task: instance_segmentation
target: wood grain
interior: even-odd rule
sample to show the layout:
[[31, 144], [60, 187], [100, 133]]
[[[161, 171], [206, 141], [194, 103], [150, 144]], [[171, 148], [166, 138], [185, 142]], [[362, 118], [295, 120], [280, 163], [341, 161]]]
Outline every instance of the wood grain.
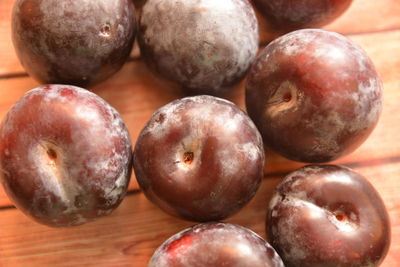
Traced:
[[[55, 229], [42, 226], [33, 222], [12, 206], [11, 202], [0, 187], [0, 266], [145, 266], [153, 251], [169, 236], [193, 224], [166, 215], [148, 201], [139, 190], [133, 175], [129, 186], [130, 192], [119, 208], [111, 215], [100, 220], [82, 226], [65, 229]], [[392, 241], [390, 251], [382, 266], [389, 267], [400, 266], [400, 111], [400, 0], [355, 0], [350, 8], [343, 16], [324, 28], [342, 33], [362, 46], [370, 56], [382, 77], [385, 87], [383, 112], [377, 127], [366, 142], [353, 153], [334, 162], [351, 167], [365, 175], [382, 195], [389, 212], [392, 224]], [[119, 72], [106, 81], [89, 89], [104, 98], [120, 112], [128, 127], [133, 143], [147, 120], [156, 109], [173, 100], [184, 96], [177, 85], [158, 77], [148, 70], [138, 56], [138, 50], [136, 46], [130, 59]], [[11, 40], [11, 11], [14, 0], [0, 0], [0, 120], [14, 102], [28, 90], [40, 85], [27, 75], [18, 61]], [[260, 189], [250, 204], [227, 221], [237, 223], [248, 227], [265, 237], [264, 228], [267, 203], [275, 186], [284, 175], [305, 164], [290, 161], [268, 150], [265, 172], [265, 178]], [[244, 109], [244, 80], [223, 97], [233, 101]], [[267, 31], [268, 23], [258, 14], [262, 31], [261, 47], [278, 35]], [[135, 4], [144, 1], [134, 0]]]

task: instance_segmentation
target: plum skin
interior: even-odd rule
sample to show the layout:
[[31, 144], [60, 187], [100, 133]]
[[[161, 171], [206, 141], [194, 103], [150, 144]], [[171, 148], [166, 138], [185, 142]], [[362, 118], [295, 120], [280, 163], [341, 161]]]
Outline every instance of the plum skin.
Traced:
[[252, 0], [259, 11], [271, 23], [274, 28], [283, 32], [288, 32], [304, 28], [316, 28], [330, 23], [346, 11], [350, 6], [353, 0], [276, 0], [272, 1], [268, 0]]
[[360, 146], [367, 138], [377, 124], [382, 108], [383, 85], [380, 78], [372, 62], [363, 49], [340, 34], [327, 31], [311, 29], [295, 31], [276, 39], [267, 46], [253, 64], [246, 84], [246, 105], [249, 115], [253, 120], [263, 136], [264, 144], [283, 156], [293, 160], [314, 163], [327, 162], [348, 154]]
[[284, 267], [283, 263], [276, 251], [261, 237], [249, 229], [235, 224], [212, 222], [196, 225], [182, 231], [174, 235], [164, 242], [154, 253], [148, 265], [150, 267], [182, 267], [186, 266], [199, 267], [204, 266], [217, 267], [221, 266], [242, 267], [264, 266], [267, 267]]
[[259, 43], [258, 23], [253, 9], [247, 0], [222, 0], [218, 1], [206, 0], [181, 0], [177, 1], [167, 0], [147, 0], [143, 7], [139, 22], [138, 40], [142, 56], [151, 70], [167, 79], [175, 82], [181, 85], [184, 92], [193, 95], [205, 94], [218, 95], [226, 92], [236, 83], [245, 76], [251, 63], [255, 59]]
[[182, 98], [165, 105], [155, 112], [138, 137], [134, 151], [134, 170], [138, 183], [148, 198], [166, 212], [184, 219], [194, 221], [204, 221], [219, 220], [229, 216], [240, 209], [252, 198], [259, 187], [263, 175], [264, 159], [264, 151], [261, 137], [253, 123], [248, 116], [233, 103], [223, 99], [205, 95]]
[[75, 1], [41, 0], [17, 0], [14, 5], [12, 16], [12, 39], [18, 58], [28, 74], [41, 83], [46, 84], [69, 84], [84, 87], [96, 84], [106, 79], [119, 70], [127, 59], [132, 48], [136, 32], [136, 23], [134, 6], [130, 0], [117, 0], [95, 1], [91, 0]]
[[287, 266], [374, 266], [378, 266], [383, 260], [389, 250], [391, 234], [389, 217], [383, 201], [378, 193], [365, 177], [346, 167], [333, 165], [310, 165], [299, 169], [286, 176], [277, 187], [270, 202], [267, 223], [267, 231], [272, 245], [280, 255]]
[[39, 223], [54, 227], [78, 225], [108, 214], [118, 207], [126, 193], [132, 169], [132, 147], [128, 131], [118, 112], [98, 96], [82, 88], [65, 85], [47, 85], [30, 90], [13, 105], [6, 115], [0, 126], [0, 154], [1, 180], [7, 194], [17, 208]]

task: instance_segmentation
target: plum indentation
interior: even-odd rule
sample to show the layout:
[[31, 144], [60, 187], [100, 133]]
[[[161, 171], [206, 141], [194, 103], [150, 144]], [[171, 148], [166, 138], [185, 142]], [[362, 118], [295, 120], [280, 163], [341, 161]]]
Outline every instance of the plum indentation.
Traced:
[[111, 34], [111, 25], [109, 23], [105, 23], [107, 24], [104, 24], [100, 31], [100, 35], [104, 37], [109, 37]]
[[335, 214], [336, 219], [341, 222], [344, 222], [346, 220], [346, 216], [345, 215], [341, 213], [336, 213], [338, 214]]
[[52, 144], [52, 143], [44, 142], [39, 148], [40, 150], [42, 155], [42, 159], [44, 159], [44, 161], [41, 161], [47, 163], [47, 165], [53, 169], [57, 169], [57, 166], [59, 162], [59, 154], [58, 150], [55, 145]]
[[266, 111], [269, 116], [275, 116], [283, 112], [291, 109], [296, 107], [297, 103], [302, 97], [302, 92], [298, 91], [296, 85], [289, 81], [283, 81], [280, 85], [269, 99], [267, 104]]
[[334, 211], [331, 211], [331, 216], [328, 216], [328, 217], [332, 223], [342, 231], [347, 232], [354, 231], [359, 225], [359, 220], [357, 214], [347, 207], [342, 206], [338, 209], [334, 209]]
[[53, 160], [53, 161], [57, 159], [57, 154], [55, 150], [51, 148], [48, 148], [47, 151], [46, 151], [49, 158], [49, 159]]
[[[81, 187], [74, 178], [69, 175], [69, 170], [65, 164], [65, 159], [66, 151], [56, 144], [50, 141], [44, 140], [39, 142], [35, 149], [30, 150], [29, 158], [32, 162], [32, 165], [36, 167], [37, 176], [43, 185], [44, 192], [50, 192], [61, 200], [65, 206], [65, 209], [61, 212], [68, 214], [76, 210], [80, 204], [75, 201], [75, 197], [80, 195]], [[84, 205], [83, 199], [79, 199], [78, 202], [80, 201]]]
[[283, 96], [283, 101], [286, 102], [290, 102], [290, 101], [292, 98], [292, 94], [290, 92], [286, 92]]
[[192, 152], [185, 152], [183, 156], [183, 162], [186, 164], [190, 165], [193, 161], [194, 157], [194, 153]]

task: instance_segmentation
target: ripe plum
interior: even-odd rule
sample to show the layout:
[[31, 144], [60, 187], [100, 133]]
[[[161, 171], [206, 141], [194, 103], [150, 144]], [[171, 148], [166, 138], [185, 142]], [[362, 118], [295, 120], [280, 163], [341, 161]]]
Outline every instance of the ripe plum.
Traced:
[[383, 260], [389, 249], [391, 235], [389, 217], [384, 204], [379, 194], [366, 178], [346, 167], [331, 165], [311, 165], [298, 169], [290, 174], [278, 185], [270, 203], [267, 224], [267, 230], [271, 243], [278, 252], [287, 266], [305, 267], [324, 266], [378, 266]]
[[249, 115], [253, 120], [263, 136], [264, 144], [287, 158], [298, 161], [311, 162], [323, 162], [330, 161], [352, 152], [364, 142], [377, 124], [382, 108], [382, 99], [383, 89], [381, 79], [368, 55], [362, 48], [342, 35], [327, 31], [312, 29], [294, 31], [275, 40], [268, 45], [253, 64], [246, 84], [246, 105]]
[[180, 99], [172, 102], [156, 111], [138, 137], [134, 152], [134, 170], [139, 184], [148, 198], [165, 211], [171, 214], [188, 220], [199, 221], [219, 220], [231, 215], [240, 209], [253, 197], [259, 186], [263, 176], [264, 154], [262, 139], [255, 126], [248, 116], [233, 103], [216, 97], [204, 95]]
[[214, 267], [226, 266], [235, 267], [284, 267], [282, 261], [277, 253], [267, 242], [254, 232], [248, 229], [238, 225], [227, 223], [216, 223], [211, 223], [200, 224], [176, 234], [163, 243], [154, 253], [149, 263], [148, 267], [205, 267], [203, 266]]
[[89, 0], [71, 1], [49, 0], [17, 0], [14, 5], [12, 17], [12, 36], [15, 49], [21, 63], [30, 76], [42, 83], [70, 84], [80, 86], [89, 86], [106, 79], [120, 69], [130, 54], [134, 40], [136, 31], [135, 11], [131, 0]]
[[147, 0], [143, 7], [139, 22], [139, 31], [138, 38], [143, 58], [151, 69], [167, 78], [181, 84], [188, 94], [219, 94], [244, 76], [255, 57], [258, 50], [258, 23], [253, 9], [247, 0]]

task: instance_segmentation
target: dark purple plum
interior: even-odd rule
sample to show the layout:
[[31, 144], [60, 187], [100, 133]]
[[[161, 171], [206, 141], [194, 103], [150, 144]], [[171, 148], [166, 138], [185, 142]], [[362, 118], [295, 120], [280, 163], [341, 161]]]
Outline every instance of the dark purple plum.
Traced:
[[148, 198], [162, 209], [170, 214], [192, 221], [204, 221], [219, 220], [231, 215], [240, 209], [253, 197], [259, 186], [263, 176], [264, 158], [264, 151], [261, 137], [255, 126], [248, 116], [232, 102], [215, 97], [203, 95], [180, 99], [167, 104], [155, 112], [138, 137], [134, 152], [134, 169], [138, 183]]
[[135, 11], [131, 0], [89, 0], [71, 1], [49, 0], [16, 0], [12, 16], [12, 34], [15, 50], [23, 67], [33, 78], [42, 83], [70, 84], [80, 86], [89, 86], [104, 80], [120, 69], [130, 54], [136, 33]]
[[267, 230], [271, 243], [281, 256], [286, 266], [301, 267], [331, 266], [344, 267], [377, 266], [382, 262], [388, 251], [390, 244], [391, 234], [389, 217], [383, 201], [379, 194], [365, 177], [346, 167], [331, 165], [311, 165], [298, 169], [290, 174], [278, 185], [270, 203], [267, 222]]
[[132, 169], [132, 148], [128, 131], [119, 113], [101, 98], [85, 89], [66, 85], [47, 85], [30, 90], [15, 103], [5, 116], [0, 126], [0, 180], [8, 196], [17, 208], [39, 223], [54, 227], [78, 225], [109, 214], [118, 207], [126, 193]]
[[351, 4], [353, 0], [272, 0], [252, 0], [259, 11], [272, 25], [276, 29], [287, 32], [304, 28], [314, 28], [322, 26], [333, 21], [347, 10]]
[[150, 267], [202, 267], [206, 266], [211, 267], [219, 267], [223, 266], [236, 267], [284, 267], [281, 259], [274, 249], [261, 237], [249, 229], [238, 225], [227, 223], [216, 223], [212, 223], [200, 224], [176, 234], [163, 243], [154, 253], [148, 265]]
[[325, 162], [333, 160], [350, 153], [360, 146], [368, 137], [378, 122], [382, 107], [382, 99], [383, 89], [381, 79], [368, 55], [362, 48], [342, 35], [327, 31], [312, 29], [294, 31], [271, 42], [263, 51], [252, 66], [246, 85], [246, 105], [249, 115], [253, 120], [263, 136], [264, 144], [289, 159], [306, 162]]
[[183, 89], [190, 94], [219, 94], [244, 77], [258, 50], [258, 23], [253, 9], [247, 0], [152, 0], [147, 0], [143, 7], [139, 22], [139, 30], [138, 39], [142, 55], [148, 66], [159, 74], [182, 85]]

